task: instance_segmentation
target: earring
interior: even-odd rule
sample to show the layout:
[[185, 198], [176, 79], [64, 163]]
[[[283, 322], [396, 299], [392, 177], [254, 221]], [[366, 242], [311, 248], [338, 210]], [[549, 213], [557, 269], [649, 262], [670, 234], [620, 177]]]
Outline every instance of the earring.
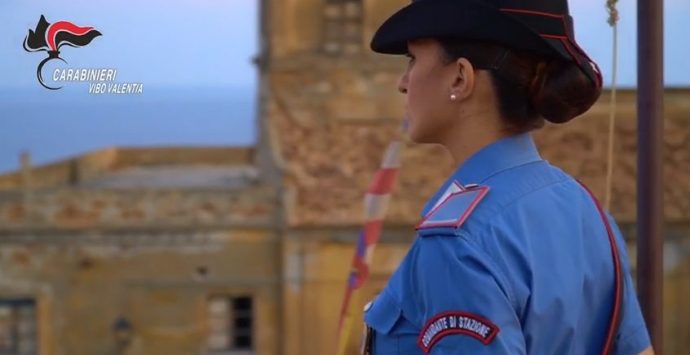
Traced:
[[457, 98], [455, 94], [451, 94], [450, 97], [450, 99], [454, 101], [455, 99], [456, 101], [456, 97]]

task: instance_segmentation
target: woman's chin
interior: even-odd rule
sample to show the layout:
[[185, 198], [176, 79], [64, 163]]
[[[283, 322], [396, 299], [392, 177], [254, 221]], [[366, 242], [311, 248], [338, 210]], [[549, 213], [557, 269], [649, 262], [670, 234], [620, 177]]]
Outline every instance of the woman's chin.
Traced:
[[433, 138], [434, 133], [429, 126], [424, 124], [424, 120], [418, 117], [412, 118], [412, 116], [408, 114], [410, 118], [408, 118], [406, 130], [407, 130], [407, 135], [410, 140], [415, 143], [435, 143]]
[[409, 140], [415, 143], [419, 143], [417, 141], [418, 137], [417, 132], [412, 125], [409, 125], [406, 132], [407, 136]]
[[429, 143], [433, 143], [433, 141], [431, 141], [427, 135], [423, 134], [423, 132], [419, 130], [414, 129], [414, 127], [410, 127], [410, 128], [407, 133], [409, 138], [412, 142], [420, 144]]

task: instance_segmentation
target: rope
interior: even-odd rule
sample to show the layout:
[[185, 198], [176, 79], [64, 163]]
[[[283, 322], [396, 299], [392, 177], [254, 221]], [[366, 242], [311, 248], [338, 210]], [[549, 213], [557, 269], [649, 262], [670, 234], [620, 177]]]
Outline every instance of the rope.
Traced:
[[619, 14], [616, 5], [619, 0], [607, 0], [606, 5], [609, 15], [607, 22], [613, 28], [612, 65], [611, 93], [610, 102], [609, 123], [608, 138], [607, 161], [607, 167], [604, 205], [607, 210], [610, 210], [612, 183], [614, 159], [613, 160], [614, 152], [615, 124], [616, 112], [616, 96], [617, 80], [618, 30], [618, 26]]

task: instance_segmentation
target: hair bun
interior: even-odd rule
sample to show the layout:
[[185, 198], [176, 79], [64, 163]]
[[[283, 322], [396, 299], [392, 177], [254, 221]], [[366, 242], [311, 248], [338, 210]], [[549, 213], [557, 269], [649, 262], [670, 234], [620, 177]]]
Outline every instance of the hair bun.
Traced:
[[529, 88], [529, 98], [534, 109], [544, 118], [553, 123], [564, 123], [586, 112], [597, 100], [601, 93], [601, 87], [593, 83], [580, 69], [575, 63], [559, 60], [552, 60], [538, 64], [535, 76]]

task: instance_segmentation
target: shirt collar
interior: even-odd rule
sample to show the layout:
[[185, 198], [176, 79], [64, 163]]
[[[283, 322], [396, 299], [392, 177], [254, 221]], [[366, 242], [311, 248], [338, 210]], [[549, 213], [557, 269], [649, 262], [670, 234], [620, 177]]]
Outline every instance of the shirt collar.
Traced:
[[463, 186], [469, 184], [481, 184], [490, 177], [502, 171], [515, 167], [540, 160], [542, 159], [538, 151], [530, 133], [524, 133], [503, 138], [492, 143], [484, 147], [474, 154], [457, 168], [453, 174], [448, 178], [437, 192], [427, 202], [422, 211], [422, 216], [426, 215], [436, 202], [455, 181], [459, 183]]

